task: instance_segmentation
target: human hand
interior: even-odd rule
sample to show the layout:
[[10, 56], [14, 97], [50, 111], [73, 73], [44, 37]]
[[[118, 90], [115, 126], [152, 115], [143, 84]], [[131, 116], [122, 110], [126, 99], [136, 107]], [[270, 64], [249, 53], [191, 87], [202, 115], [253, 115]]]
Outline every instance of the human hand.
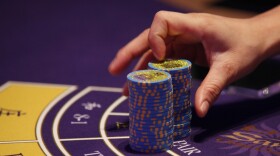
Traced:
[[149, 61], [155, 57], [159, 60], [166, 58], [185, 58], [197, 64], [209, 66], [210, 69], [207, 75], [197, 90], [195, 96], [195, 108], [197, 113], [200, 117], [204, 117], [208, 111], [209, 107], [213, 104], [225, 86], [247, 74], [258, 66], [260, 62], [270, 55], [268, 51], [269, 44], [265, 40], [266, 32], [259, 28], [258, 23], [259, 21], [253, 18], [249, 19], [236, 19], [201, 13], [193, 13], [185, 14], [173, 12], [161, 11], [156, 14], [152, 23], [151, 27], [143, 32], [121, 49], [119, 51], [109, 67], [109, 71], [113, 74], [118, 74], [128, 66], [132, 60], [140, 56], [141, 57], [134, 70], [144, 69]]

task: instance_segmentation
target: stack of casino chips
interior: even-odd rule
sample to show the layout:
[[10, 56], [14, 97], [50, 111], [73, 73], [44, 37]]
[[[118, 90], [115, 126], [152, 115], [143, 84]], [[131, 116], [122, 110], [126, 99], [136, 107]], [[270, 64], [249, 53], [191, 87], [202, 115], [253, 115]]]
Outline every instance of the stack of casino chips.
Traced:
[[129, 96], [129, 129], [130, 135], [129, 142], [131, 149], [140, 152], [149, 153], [153, 153], [162, 152], [171, 149], [173, 142], [174, 119], [173, 118], [173, 95], [171, 75], [167, 72], [154, 70], [140, 70], [131, 73], [127, 75], [128, 82]]
[[159, 62], [157, 61], [148, 63], [148, 67], [151, 69], [159, 70], [161, 71], [165, 71], [171, 74], [172, 79], [173, 91], [173, 97], [174, 119], [174, 140], [177, 140], [182, 139], [190, 135], [191, 129], [190, 125], [192, 116], [190, 97], [191, 81], [192, 78], [191, 73], [191, 67], [192, 65], [190, 61], [184, 59], [174, 60], [171, 59]]

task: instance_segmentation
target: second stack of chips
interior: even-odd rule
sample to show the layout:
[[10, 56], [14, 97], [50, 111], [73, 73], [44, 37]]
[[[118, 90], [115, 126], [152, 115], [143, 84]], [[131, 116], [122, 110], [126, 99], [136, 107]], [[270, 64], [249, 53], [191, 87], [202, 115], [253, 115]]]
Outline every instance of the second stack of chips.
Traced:
[[129, 97], [129, 129], [130, 135], [129, 142], [130, 146], [133, 150], [141, 152], [150, 153], [162, 152], [167, 150], [171, 148], [173, 144], [174, 121], [173, 116], [173, 95], [171, 75], [167, 72], [154, 70], [141, 70], [130, 73], [127, 77], [128, 81]]
[[190, 61], [182, 59], [178, 60], [167, 60], [160, 62], [150, 62], [148, 65], [150, 69], [165, 71], [171, 74], [172, 79], [173, 91], [173, 97], [174, 119], [174, 140], [176, 140], [184, 138], [190, 135], [191, 127], [190, 128], [190, 123], [192, 115], [191, 108], [190, 96], [191, 82], [191, 65], [192, 65]]

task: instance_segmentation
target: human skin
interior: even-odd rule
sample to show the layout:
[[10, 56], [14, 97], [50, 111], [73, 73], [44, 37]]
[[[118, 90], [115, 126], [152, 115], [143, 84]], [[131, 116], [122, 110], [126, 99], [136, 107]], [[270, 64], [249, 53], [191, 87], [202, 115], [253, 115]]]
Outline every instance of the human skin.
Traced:
[[[109, 66], [109, 72], [114, 75], [120, 74], [134, 59], [141, 57], [133, 70], [145, 69], [149, 61], [154, 58], [161, 60], [165, 58], [185, 58], [197, 64], [209, 67], [209, 71], [197, 90], [195, 94], [195, 110], [199, 117], [204, 117], [219, 95], [224, 87], [253, 71], [262, 61], [280, 52], [280, 6], [251, 18], [243, 19], [231, 18], [203, 13], [189, 13], [185, 14], [181, 13], [165, 11], [161, 11], [155, 14], [151, 27], [145, 30], [121, 49], [119, 50]], [[124, 95], [128, 94], [126, 87], [124, 87]]]

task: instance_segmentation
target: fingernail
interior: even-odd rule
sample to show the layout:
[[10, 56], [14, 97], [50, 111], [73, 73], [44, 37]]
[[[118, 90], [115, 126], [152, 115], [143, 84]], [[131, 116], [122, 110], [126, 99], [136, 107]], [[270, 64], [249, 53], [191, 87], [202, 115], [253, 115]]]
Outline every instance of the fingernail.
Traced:
[[209, 103], [206, 101], [204, 101], [201, 106], [200, 108], [203, 114], [203, 116], [205, 116], [209, 108]]
[[115, 59], [114, 61], [113, 59], [109, 66], [110, 71], [114, 66], [115, 64]]

